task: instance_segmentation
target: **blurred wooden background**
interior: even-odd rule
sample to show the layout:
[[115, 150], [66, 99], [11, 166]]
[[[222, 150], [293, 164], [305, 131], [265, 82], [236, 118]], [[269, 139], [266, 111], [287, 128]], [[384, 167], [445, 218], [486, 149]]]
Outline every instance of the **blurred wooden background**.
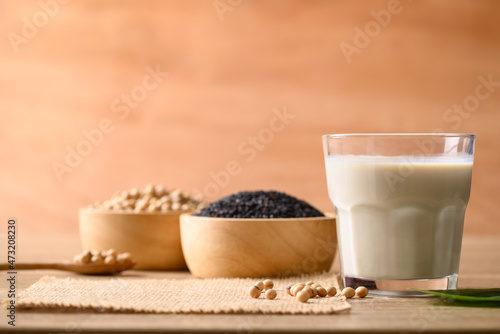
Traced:
[[[216, 1], [62, 1], [50, 0], [32, 1], [0, 0], [0, 152], [0, 206], [3, 217], [17, 217], [21, 234], [77, 233], [77, 208], [110, 197], [113, 192], [152, 182], [191, 191], [208, 189], [209, 200], [243, 189], [278, 189], [306, 200], [323, 210], [332, 211], [327, 194], [320, 135], [328, 133], [361, 132], [471, 132], [478, 133], [472, 192], [466, 219], [466, 234], [500, 234], [500, 156], [500, 85], [483, 91], [482, 98], [474, 100], [479, 76], [500, 83], [500, 1], [402, 1], [394, 8], [386, 1]], [[57, 178], [53, 162], [65, 163], [68, 147], [88, 154]], [[95, 140], [96, 144], [86, 148], [84, 131], [96, 130], [104, 118], [110, 120], [112, 129]], [[239, 172], [215, 187], [210, 173], [220, 173], [230, 161], [236, 161]], [[291, 114], [288, 124], [275, 133], [267, 132], [276, 110]], [[358, 29], [369, 31], [369, 40], [358, 37], [358, 48], [347, 62], [340, 45], [353, 45]], [[388, 6], [395, 11], [385, 28], [376, 23], [372, 11], [388, 10]], [[153, 68], [169, 74], [166, 78], [157, 77], [158, 86], [147, 77]], [[131, 94], [138, 100], [132, 109], [125, 106], [120, 100]], [[446, 110], [466, 102], [471, 110], [460, 113]], [[145, 79], [149, 89], [141, 88]]]

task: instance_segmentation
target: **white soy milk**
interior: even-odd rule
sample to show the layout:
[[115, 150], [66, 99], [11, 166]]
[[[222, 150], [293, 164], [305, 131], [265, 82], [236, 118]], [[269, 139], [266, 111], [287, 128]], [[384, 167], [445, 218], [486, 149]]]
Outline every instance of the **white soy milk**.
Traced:
[[463, 156], [451, 157], [414, 157], [406, 156], [388, 157], [366, 156], [328, 156], [326, 160], [327, 178], [330, 197], [336, 208], [337, 220], [337, 228], [343, 276], [371, 279], [398, 279], [439, 278], [458, 273], [465, 210], [469, 199], [472, 168], [472, 158]]

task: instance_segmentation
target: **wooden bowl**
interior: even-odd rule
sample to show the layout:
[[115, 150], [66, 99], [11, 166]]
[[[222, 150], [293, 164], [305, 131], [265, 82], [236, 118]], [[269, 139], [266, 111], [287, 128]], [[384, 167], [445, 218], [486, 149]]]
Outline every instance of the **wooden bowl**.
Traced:
[[79, 215], [80, 238], [84, 249], [106, 250], [112, 248], [119, 252], [129, 252], [138, 264], [133, 269], [175, 270], [186, 269], [186, 264], [182, 253], [179, 223], [180, 212], [168, 213], [129, 213], [99, 212], [81, 208]]
[[189, 269], [194, 276], [203, 278], [222, 277], [281, 277], [328, 271], [333, 263], [337, 245], [335, 220], [332, 216], [309, 218], [247, 219], [239, 219], [200, 217], [184, 213], [181, 217], [181, 236], [183, 253]]

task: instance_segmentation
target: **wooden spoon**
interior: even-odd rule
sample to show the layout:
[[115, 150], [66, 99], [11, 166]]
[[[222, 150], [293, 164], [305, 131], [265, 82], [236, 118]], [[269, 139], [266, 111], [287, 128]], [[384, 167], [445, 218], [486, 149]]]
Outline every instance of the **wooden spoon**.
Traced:
[[136, 262], [132, 261], [131, 263], [123, 264], [116, 263], [114, 264], [88, 264], [64, 263], [16, 263], [13, 270], [9, 264], [0, 264], [0, 270], [7, 270], [11, 271], [22, 270], [50, 269], [68, 271], [88, 275], [109, 275], [121, 273], [122, 271], [130, 269], [135, 266]]

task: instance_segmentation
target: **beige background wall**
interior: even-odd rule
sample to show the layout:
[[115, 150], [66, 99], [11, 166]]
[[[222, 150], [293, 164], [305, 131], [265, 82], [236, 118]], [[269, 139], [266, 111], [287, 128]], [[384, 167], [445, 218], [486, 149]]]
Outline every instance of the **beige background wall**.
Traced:
[[[375, 24], [371, 11], [388, 10], [388, 1], [235, 1], [221, 16], [214, 7], [229, 1], [74, 1], [50, 7], [51, 17], [41, 7], [56, 2], [4, 0], [0, 2], [0, 155], [0, 209], [4, 218], [17, 216], [23, 234], [77, 233], [77, 208], [121, 190], [151, 182], [192, 191], [201, 190], [211, 181], [210, 173], [220, 172], [233, 160], [239, 164], [239, 173], [210, 193], [210, 200], [243, 189], [277, 189], [296, 195], [324, 210], [333, 210], [327, 195], [320, 136], [326, 133], [363, 132], [474, 132], [478, 135], [472, 194], [467, 216], [466, 234], [500, 234], [499, 191], [500, 86], [492, 87], [488, 95], [474, 101], [479, 76], [500, 83], [500, 5], [499, 1], [401, 1], [385, 28]], [[52, 166], [55, 161], [64, 163], [67, 147], [85, 149], [83, 132], [98, 128], [104, 118], [111, 129], [86, 150], [88, 154], [59, 180]], [[247, 151], [252, 143], [248, 136], [263, 135], [274, 116], [273, 110], [286, 111], [295, 117], [272, 135], [255, 155]], [[352, 45], [358, 28], [364, 30], [367, 24], [372, 36], [347, 61], [339, 46]], [[124, 118], [125, 108], [119, 99], [132, 92], [141, 100]], [[146, 82], [150, 91], [139, 87], [148, 76], [147, 68], [169, 73], [168, 77]], [[480, 102], [465, 113], [447, 112], [449, 108], [465, 102]]]

